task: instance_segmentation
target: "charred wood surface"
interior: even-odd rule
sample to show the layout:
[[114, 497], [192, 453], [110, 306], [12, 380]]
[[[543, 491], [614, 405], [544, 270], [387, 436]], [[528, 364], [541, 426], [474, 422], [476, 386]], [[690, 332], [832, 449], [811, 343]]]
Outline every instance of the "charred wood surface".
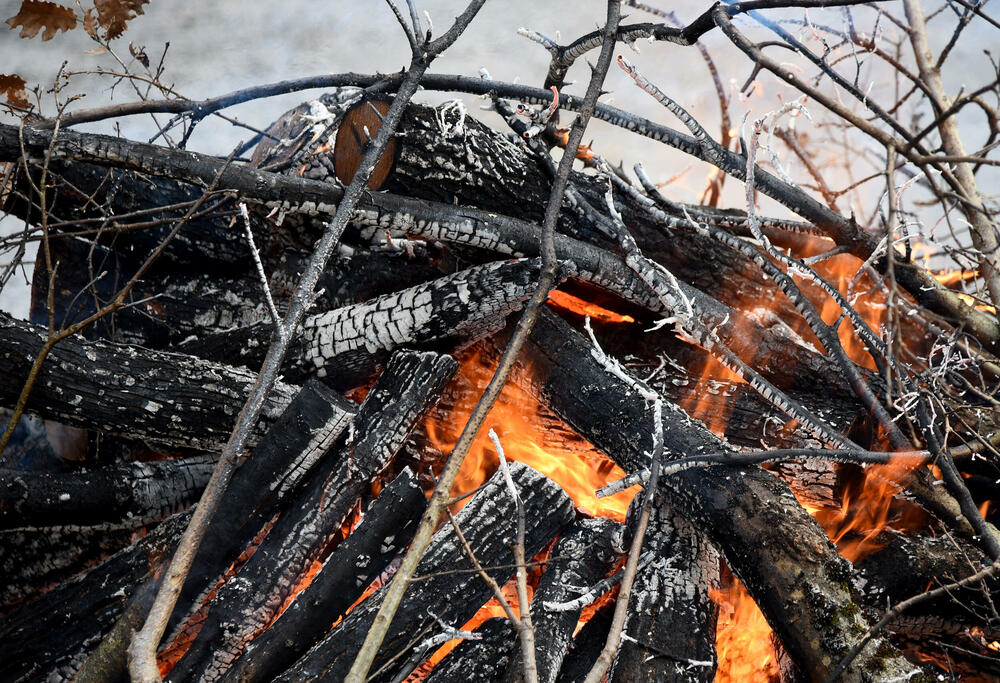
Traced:
[[[56, 344], [48, 356], [33, 387], [26, 409], [42, 416], [71, 425], [171, 446], [219, 451], [228, 438], [237, 415], [255, 381], [254, 372], [183, 355], [70, 337]], [[46, 338], [44, 329], [0, 313], [0, 404], [13, 405]], [[280, 381], [266, 402], [263, 415], [265, 425], [274, 420], [294, 396], [296, 388]]]
[[164, 518], [194, 503], [214, 469], [214, 457], [204, 456], [182, 460], [127, 464], [83, 472], [59, 474], [22, 472], [0, 468], [0, 529], [74, 525], [89, 526], [105, 524], [125, 528], [142, 526]]
[[358, 526], [330, 555], [308, 586], [297, 595], [294, 601], [268, 629], [255, 639], [223, 679], [227, 681], [268, 681], [290, 666], [328, 631], [335, 620], [360, 597], [364, 589], [385, 570], [391, 560], [409, 545], [426, 504], [425, 494], [410, 469], [405, 470], [379, 494], [368, 508]]
[[179, 597], [173, 624], [188, 612], [234, 562], [321, 460], [335, 458], [338, 440], [354, 418], [357, 406], [319, 383], [310, 382], [295, 397], [234, 475], [223, 496], [218, 513], [214, 516], [192, 565]]
[[[982, 551], [963, 540], [950, 535], [937, 537], [909, 534], [886, 529], [872, 540], [884, 547], [859, 561], [856, 566], [864, 579], [869, 601], [877, 609], [884, 610], [887, 604], [895, 604], [937, 586], [960, 580], [989, 566], [989, 560]], [[988, 641], [1000, 639], [1000, 627], [994, 609], [1000, 598], [1000, 580], [988, 578], [976, 585], [950, 591], [949, 595], [914, 606], [888, 625], [890, 629], [909, 638], [927, 638], [961, 634], [975, 628]]]
[[709, 597], [709, 589], [718, 583], [719, 573], [718, 554], [703, 535], [668, 504], [660, 503], [652, 508], [642, 552], [655, 554], [652, 561], [637, 573], [628, 607], [623, 638], [612, 666], [609, 681], [624, 683], [640, 681], [711, 683], [715, 678], [715, 643], [717, 606]]
[[[545, 603], [559, 603], [573, 600], [605, 575], [619, 556], [613, 546], [615, 535], [621, 533], [622, 526], [607, 519], [582, 519], [564, 531], [550, 553], [550, 559], [531, 600], [531, 619], [535, 634], [536, 660], [538, 681], [548, 683], [554, 682], [570, 645], [582, 608], [555, 612]], [[502, 680], [510, 683], [523, 680], [523, 668], [519, 641], [513, 637], [513, 655]]]
[[[191, 335], [223, 330], [265, 319], [268, 315], [259, 278], [248, 276], [229, 276], [216, 272], [193, 273], [174, 270], [136, 283], [126, 300], [127, 307], [100, 319], [80, 332], [88, 339], [106, 339], [122, 343], [160, 349], [179, 342]], [[49, 250], [53, 262], [57, 264], [53, 292], [53, 306], [57, 328], [83, 320], [111, 302], [135, 272], [121, 252], [75, 238], [66, 237], [50, 239]], [[49, 275], [44, 267], [35, 268], [32, 284], [30, 320], [36, 324], [48, 325], [47, 301], [49, 289]]]
[[130, 544], [136, 531], [131, 525], [110, 527], [48, 526], [0, 530], [0, 605], [7, 605], [37, 594], [52, 586], [77, 574]]
[[[440, 631], [441, 627], [427, 611], [456, 628], [465, 623], [490, 597], [490, 590], [474, 571], [450, 525], [446, 525], [437, 532], [418, 567], [417, 576], [426, 578], [410, 584], [372, 669], [376, 680], [389, 680], [392, 670], [381, 670], [393, 656], [409, 650]], [[511, 545], [515, 537], [516, 519], [515, 506], [501, 474], [497, 472], [455, 517], [478, 561], [501, 586], [513, 575]], [[385, 590], [384, 586], [356, 608], [326, 637], [277, 680], [283, 681], [342, 680], [373, 620]], [[511, 462], [510, 470], [526, 509], [526, 556], [533, 556], [574, 517], [572, 502], [558, 486], [533, 469]]]
[[576, 635], [565, 658], [557, 679], [557, 683], [581, 683], [596, 661], [606, 641], [610, 629], [615, 603], [609, 602], [598, 609]]
[[[173, 226], [205, 192], [203, 188], [171, 178], [120, 168], [112, 168], [79, 161], [54, 161], [50, 166], [47, 205], [55, 232], [93, 231], [100, 242], [117, 250], [124, 262], [132, 266], [138, 265], [161, 244]], [[157, 269], [194, 272], [212, 269], [218, 272], [247, 273], [252, 266], [252, 256], [241, 225], [232, 225], [230, 217], [237, 215], [234, 203], [222, 196], [207, 201], [204, 207], [213, 211], [189, 220], [160, 256]], [[41, 219], [37, 197], [22, 177], [2, 208], [36, 226]], [[32, 172], [37, 184], [39, 169], [33, 167]], [[206, 174], [205, 188], [215, 178]]]
[[[285, 377], [297, 382], [307, 377], [317, 377], [339, 389], [349, 389], [366, 383], [393, 350], [400, 347], [434, 348], [449, 350], [455, 346], [464, 346], [501, 328], [509, 314], [519, 309], [532, 294], [537, 283], [540, 262], [537, 258], [509, 262], [496, 262], [472, 268], [434, 281], [382, 296], [370, 301], [311, 316], [304, 321], [300, 337], [286, 361]], [[271, 333], [271, 324], [262, 323], [246, 329], [191, 341], [181, 347], [186, 351], [205, 358], [244, 363], [251, 367], [258, 367], [266, 352]]]
[[0, 680], [68, 679], [83, 662], [87, 652], [115, 623], [128, 599], [150, 575], [163, 567], [190, 518], [190, 514], [184, 511], [156, 526], [153, 531], [79, 576], [64, 582], [37, 598], [18, 605], [0, 620]]
[[471, 681], [499, 680], [505, 668], [520, 664], [513, 647], [517, 637], [513, 627], [507, 617], [494, 617], [485, 621], [474, 632], [479, 638], [462, 640], [454, 649], [439, 662], [425, 679], [426, 683], [467, 683]]
[[361, 406], [354, 420], [354, 439], [329, 467], [319, 466], [301, 492], [293, 496], [255, 552], [237, 574], [220, 588], [196, 639], [169, 677], [171, 681], [218, 680], [241, 654], [249, 639], [267, 627], [310, 564], [321, 557], [324, 550], [339, 532], [348, 515], [395, 455], [417, 422], [434, 403], [458, 366], [453, 358], [428, 352], [403, 351], [396, 353]]
[[[869, 625], [851, 583], [851, 566], [839, 556], [822, 529], [800, 506], [785, 484], [759, 467], [739, 468], [711, 465], [681, 472], [662, 481], [662, 489], [677, 511], [710, 537], [746, 586], [791, 655], [812, 678], [824, 678]], [[530, 339], [536, 354], [542, 392], [555, 412], [630, 472], [645, 467], [652, 448], [652, 412], [643, 399], [623, 382], [604, 371], [591, 354], [590, 345], [568, 325], [547, 312], [541, 316]], [[665, 452], [671, 458], [710, 453], [725, 454], [731, 448], [670, 403], [663, 404]], [[887, 675], [907, 675], [920, 671], [895, 651], [884, 638], [877, 638], [854, 662], [847, 675], [870, 681]]]

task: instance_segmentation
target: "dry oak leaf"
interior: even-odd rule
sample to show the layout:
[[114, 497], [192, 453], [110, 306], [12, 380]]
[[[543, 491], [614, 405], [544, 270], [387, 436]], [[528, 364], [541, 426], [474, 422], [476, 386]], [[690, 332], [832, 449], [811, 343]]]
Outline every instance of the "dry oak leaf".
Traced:
[[127, 22], [144, 13], [143, 5], [148, 4], [149, 0], [95, 0], [94, 4], [97, 11], [97, 21], [101, 27], [105, 29], [106, 39], [112, 39], [119, 37], [127, 27]]
[[5, 95], [8, 103], [23, 108], [30, 108], [30, 103], [27, 98], [26, 83], [24, 79], [17, 75], [0, 74], [0, 95]]
[[5, 21], [13, 29], [22, 26], [20, 38], [34, 38], [43, 28], [42, 41], [51, 40], [59, 30], [68, 31], [75, 28], [77, 21], [77, 17], [73, 9], [51, 2], [36, 0], [23, 0], [18, 14]]

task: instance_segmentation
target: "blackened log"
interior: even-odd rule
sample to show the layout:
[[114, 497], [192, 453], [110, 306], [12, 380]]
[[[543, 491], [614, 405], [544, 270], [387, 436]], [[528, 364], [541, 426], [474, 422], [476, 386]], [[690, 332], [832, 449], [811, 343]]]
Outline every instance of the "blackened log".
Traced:
[[[34, 384], [26, 407], [29, 411], [66, 424], [177, 447], [216, 451], [222, 448], [230, 434], [237, 415], [257, 377], [250, 371], [183, 355], [70, 337], [55, 344]], [[0, 313], [0, 404], [13, 406], [47, 335], [44, 329]], [[265, 403], [262, 424], [251, 441], [255, 442], [293, 397], [297, 388], [279, 381]]]
[[0, 680], [45, 679], [51, 677], [57, 680], [71, 677], [82, 663], [87, 652], [114, 625], [129, 597], [152, 574], [163, 568], [190, 519], [190, 512], [182, 512], [158, 525], [148, 534], [86, 572], [61, 584], [35, 599], [21, 604], [5, 615], [0, 623]]
[[220, 588], [197, 638], [169, 676], [170, 681], [218, 680], [240, 655], [251, 637], [262, 631], [272, 620], [312, 561], [319, 559], [327, 545], [335, 538], [350, 512], [395, 455], [417, 422], [436, 401], [445, 385], [458, 368], [454, 358], [428, 352], [401, 351], [394, 355], [384, 372], [363, 402], [354, 420], [354, 439], [329, 468], [319, 467], [303, 490], [293, 497], [265, 538], [238, 574]]
[[[548, 683], [554, 682], [571, 643], [582, 608], [555, 612], [545, 603], [559, 603], [573, 600], [605, 575], [619, 556], [613, 546], [615, 536], [623, 531], [621, 525], [606, 519], [581, 519], [563, 533], [552, 550], [544, 573], [535, 590], [531, 603], [531, 619], [535, 634], [535, 651], [538, 681]], [[514, 639], [514, 652], [502, 680], [509, 682], [524, 680], [520, 642]]]
[[0, 468], [0, 529], [70, 525], [86, 526], [108, 524], [134, 528], [158, 521], [194, 503], [214, 469], [214, 458], [209, 455], [181, 460], [126, 464], [89, 471], [62, 474], [22, 472]]
[[[113, 168], [82, 162], [53, 161], [49, 167], [47, 205], [52, 232], [91, 230], [98, 234], [100, 242], [117, 250], [125, 262], [134, 267], [142, 263], [163, 241], [174, 225], [204, 193], [204, 188], [173, 179], [120, 168]], [[212, 270], [219, 274], [249, 273], [253, 263], [243, 226], [231, 224], [237, 209], [229, 198], [221, 197], [210, 199], [201, 207], [206, 213], [188, 220], [160, 256], [153, 270], [194, 272]], [[9, 194], [3, 209], [33, 225], [41, 225], [38, 197], [20, 175], [14, 191]], [[255, 219], [256, 232], [263, 234], [262, 221]], [[39, 169], [32, 167], [36, 183], [39, 179]], [[206, 187], [213, 177], [207, 177]]]
[[[381, 295], [415, 286], [439, 278], [442, 272], [430, 262], [429, 256], [411, 255], [404, 251], [375, 250], [368, 247], [353, 247], [341, 243], [337, 257], [329, 261], [316, 286], [317, 297], [312, 310], [326, 311], [369, 300]], [[269, 278], [272, 291], [277, 301], [290, 298], [308, 263], [308, 254], [288, 250], [282, 254]]]
[[136, 531], [132, 525], [88, 527], [73, 526], [17, 528], [0, 531], [0, 606], [5, 606], [35, 595], [58, 583], [75, 575], [130, 544]]
[[268, 629], [255, 639], [222, 680], [246, 682], [270, 680], [290, 666], [328, 631], [335, 620], [362, 595], [363, 590], [385, 570], [391, 560], [409, 545], [426, 504], [426, 497], [414, 475], [407, 467], [369, 506], [359, 524], [325, 561], [309, 585], [298, 594], [294, 601]]
[[556, 680], [560, 683], [578, 683], [583, 681], [597, 659], [606, 641], [610, 628], [615, 605], [613, 601], [602, 606], [596, 610], [576, 635], [564, 660], [563, 665]]
[[[171, 271], [137, 282], [125, 300], [127, 307], [98, 320], [80, 333], [88, 339], [106, 339], [122, 343], [160, 349], [179, 342], [191, 335], [228, 329], [266, 319], [268, 315], [260, 279], [256, 275], [234, 276], [216, 272], [191, 273], [184, 271]], [[50, 238], [49, 249], [53, 262], [57, 264], [53, 293], [56, 328], [68, 326], [97, 312], [98, 307], [110, 303], [135, 272], [125, 255], [94, 243], [69, 237]], [[49, 288], [49, 275], [43, 266], [33, 270], [30, 321], [42, 325], [48, 325], [47, 299]]]
[[[496, 262], [476, 267], [398, 292], [384, 295], [370, 301], [307, 317], [296, 342], [290, 351], [283, 372], [290, 381], [299, 381], [306, 377], [318, 377], [341, 391], [365, 384], [394, 349], [401, 347], [431, 348], [447, 350], [468, 344], [500, 329], [510, 313], [517, 311], [532, 294], [537, 284], [540, 262], [537, 258], [508, 262]], [[271, 325], [264, 323], [241, 330], [191, 341], [181, 346], [185, 351], [211, 359], [227, 359], [256, 368], [263, 359], [271, 333]]]
[[[722, 340], [740, 357], [780, 388], [818, 385], [837, 395], [851, 395], [834, 360], [801, 343], [798, 336], [783, 323], [775, 320], [768, 328], [742, 312], [726, 305], [680, 280], [680, 289], [691, 305], [696, 317], [709, 329], [714, 329]], [[380, 194], [370, 205], [361, 208], [356, 222], [362, 226], [362, 234], [374, 235], [388, 230], [397, 235], [409, 234], [453, 244], [464, 245], [514, 256], [532, 256], [538, 254], [538, 228], [531, 223], [471, 208], [449, 207], [421, 200]], [[560, 258], [572, 264], [575, 270], [574, 278], [611, 292], [637, 305], [659, 314], [672, 314], [616, 253], [568, 236], [555, 234], [555, 246]], [[679, 311], [687, 305], [673, 297]]]
[[[373, 675], [376, 680], [389, 680], [393, 671], [382, 669], [392, 657], [410, 650], [426, 638], [440, 633], [441, 628], [429, 612], [453, 627], [462, 627], [490, 597], [490, 590], [475, 572], [450, 525], [445, 525], [435, 535], [415, 574], [427, 578], [410, 584], [374, 662]], [[511, 546], [515, 537], [516, 517], [515, 506], [501, 474], [497, 472], [457, 515], [457, 522], [479, 562], [501, 586], [513, 575]], [[386, 590], [384, 586], [358, 606], [329, 634], [276, 681], [342, 680], [372, 623]], [[533, 469], [518, 463], [511, 463], [510, 471], [524, 503], [526, 514], [525, 550], [528, 557], [536, 555], [574, 516], [572, 502], [559, 486]]]
[[492, 681], [499, 680], [505, 669], [520, 663], [520, 659], [514, 652], [514, 646], [517, 636], [509, 620], [505, 617], [495, 617], [486, 620], [474, 632], [480, 639], [464, 639], [435, 666], [425, 680], [426, 683], [467, 683], [471, 681]]
[[[875, 608], [880, 610], [935, 587], [958, 581], [989, 566], [990, 561], [980, 550], [961, 538], [949, 535], [936, 537], [903, 533], [887, 528], [871, 541], [884, 547], [859, 561], [856, 566], [864, 580], [868, 600]], [[916, 639], [961, 634], [971, 629], [977, 629], [987, 641], [1000, 640], [1000, 624], [996, 624], [995, 607], [1000, 601], [1000, 580], [990, 577], [975, 585], [953, 590], [948, 595], [916, 605], [888, 624], [887, 628], [907, 637]]]
[[[663, 479], [662, 490], [674, 507], [714, 542], [746, 587], [791, 655], [813, 679], [823, 679], [869, 626], [853, 584], [850, 564], [840, 557], [821, 528], [798, 503], [785, 484], [759, 467], [736, 468], [714, 465], [684, 471]], [[652, 447], [652, 412], [643, 399], [626, 384], [605, 371], [591, 354], [591, 347], [576, 331], [547, 311], [540, 318], [530, 338], [542, 393], [556, 413], [629, 472], [646, 467]], [[732, 452], [728, 446], [668, 401], [663, 404], [665, 453], [670, 457]], [[903, 675], [920, 676], [919, 669], [905, 660], [884, 638], [877, 637], [852, 664], [848, 677]]]
[[309, 382], [294, 398], [234, 475], [210, 524], [189, 571], [174, 611], [174, 626], [216, 582], [279, 510], [280, 506], [322, 459], [335, 457], [339, 438], [350, 425], [357, 406], [319, 383]]
[[652, 561], [637, 572], [627, 610], [623, 638], [613, 663], [609, 680], [618, 683], [645, 681], [711, 683], [715, 677], [715, 640], [717, 607], [709, 596], [709, 588], [718, 584], [719, 572], [718, 554], [697, 529], [667, 504], [661, 503], [653, 506], [643, 544], [643, 553], [654, 553]]

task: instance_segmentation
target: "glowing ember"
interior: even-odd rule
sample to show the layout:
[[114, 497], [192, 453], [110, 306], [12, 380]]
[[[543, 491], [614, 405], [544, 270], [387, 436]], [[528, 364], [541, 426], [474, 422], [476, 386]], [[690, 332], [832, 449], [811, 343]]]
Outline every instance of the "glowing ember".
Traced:
[[738, 580], [732, 577], [732, 582], [718, 590], [712, 589], [709, 596], [719, 607], [716, 641], [718, 666], [715, 682], [762, 683], [771, 683], [779, 680], [779, 670], [771, 639], [771, 630], [759, 609]]
[[617, 313], [560, 290], [553, 290], [549, 296], [549, 303], [559, 308], [584, 316], [589, 316], [592, 320], [607, 323], [632, 323], [636, 320], [631, 316]]
[[[537, 398], [514, 382], [509, 382], [486, 420], [486, 425], [465, 460], [452, 493], [458, 495], [471, 491], [483, 484], [499, 467], [498, 457], [486, 433], [489, 428], [495, 429], [508, 459], [524, 463], [541, 472], [559, 484], [573, 500], [576, 506], [588, 514], [623, 521], [627, 507], [638, 487], [598, 500], [595, 490], [614, 480], [624, 477], [625, 473], [606, 456], [566, 427], [559, 419], [541, 406]], [[472, 387], [462, 387], [459, 403], [442, 416], [439, 412], [432, 413], [426, 424], [427, 437], [443, 453], [450, 453], [474, 405], [493, 372], [495, 361], [488, 361], [479, 353], [469, 353], [462, 359], [460, 374]]]

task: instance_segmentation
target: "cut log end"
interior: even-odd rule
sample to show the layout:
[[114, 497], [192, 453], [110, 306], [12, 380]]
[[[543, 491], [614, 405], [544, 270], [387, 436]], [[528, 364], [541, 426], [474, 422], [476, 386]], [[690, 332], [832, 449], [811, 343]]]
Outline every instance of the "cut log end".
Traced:
[[[334, 165], [337, 177], [345, 186], [350, 183], [361, 164], [371, 139], [375, 136], [381, 125], [382, 120], [389, 110], [391, 99], [369, 99], [362, 101], [350, 109], [345, 116], [337, 132], [334, 148]], [[367, 185], [368, 189], [377, 190], [382, 186], [393, 165], [396, 152], [396, 140], [390, 140], [371, 174]]]

